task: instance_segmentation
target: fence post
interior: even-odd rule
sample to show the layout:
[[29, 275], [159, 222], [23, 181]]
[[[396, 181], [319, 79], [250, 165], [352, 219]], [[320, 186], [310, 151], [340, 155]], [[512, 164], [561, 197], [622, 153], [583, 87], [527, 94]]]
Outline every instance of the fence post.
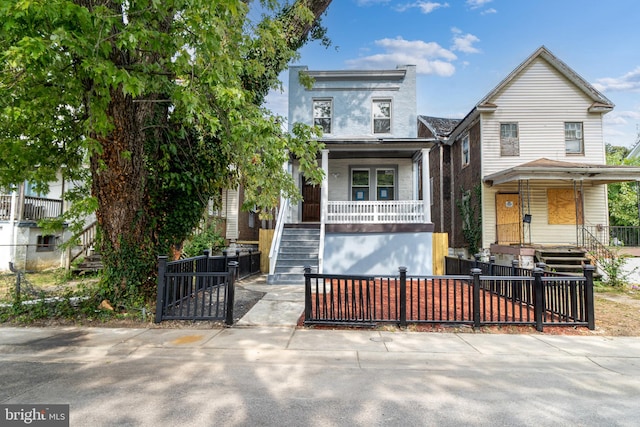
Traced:
[[225, 323], [228, 325], [233, 325], [233, 312], [235, 293], [235, 279], [238, 267], [238, 261], [231, 261], [228, 263], [227, 290], [227, 297], [226, 318]]
[[478, 268], [472, 268], [471, 272], [473, 287], [473, 316], [474, 328], [477, 328], [481, 326], [480, 319], [480, 277], [482, 270]]
[[157, 290], [156, 312], [155, 315], [155, 323], [159, 323], [162, 321], [162, 317], [164, 309], [164, 301], [166, 280], [165, 276], [168, 256], [158, 256], [158, 267]]
[[545, 301], [544, 300], [544, 292], [542, 278], [544, 272], [542, 268], [537, 267], [533, 269], [534, 283], [533, 281], [534, 289], [534, 317], [536, 325], [536, 330], [542, 333], [543, 329], [543, 317]]
[[400, 300], [399, 304], [400, 312], [400, 327], [407, 327], [407, 302], [406, 298], [407, 298], [406, 280], [407, 268], [403, 266], [399, 267], [400, 277]]
[[[512, 301], [521, 301], [521, 283], [518, 281], [512, 279], [511, 282], [512, 289], [511, 291]], [[519, 265], [519, 261], [515, 259], [511, 263], [511, 276], [514, 277], [517, 275], [517, 269]]]
[[311, 279], [309, 276], [311, 273], [311, 268], [308, 264], [304, 267], [305, 287], [305, 315], [304, 319], [306, 323], [311, 317], [312, 310], [311, 297]]
[[479, 268], [479, 264], [481, 256], [481, 254], [479, 253], [473, 254], [475, 262], [474, 264], [474, 268]]
[[457, 271], [454, 273], [450, 273], [453, 274], [462, 274], [462, 261], [463, 253], [458, 253], [458, 262]]
[[586, 279], [585, 290], [585, 299], [586, 311], [588, 327], [591, 331], [595, 329], [594, 298], [593, 275], [595, 270], [595, 266], [591, 265], [584, 265], [584, 274]]

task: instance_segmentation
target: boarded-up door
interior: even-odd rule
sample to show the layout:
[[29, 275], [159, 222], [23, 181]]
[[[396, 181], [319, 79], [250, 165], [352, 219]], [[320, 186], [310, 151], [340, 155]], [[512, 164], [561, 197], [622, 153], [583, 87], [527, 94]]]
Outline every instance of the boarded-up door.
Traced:
[[521, 243], [522, 239], [522, 227], [519, 194], [496, 194], [496, 223], [497, 243], [502, 244]]
[[320, 222], [320, 204], [321, 190], [320, 186], [311, 184], [304, 182], [302, 189], [302, 195], [303, 199], [302, 206], [302, 222]]

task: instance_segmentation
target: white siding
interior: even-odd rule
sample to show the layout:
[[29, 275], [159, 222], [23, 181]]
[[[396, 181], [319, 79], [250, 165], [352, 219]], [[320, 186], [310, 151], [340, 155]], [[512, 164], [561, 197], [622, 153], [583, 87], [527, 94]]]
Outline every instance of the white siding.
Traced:
[[[576, 244], [576, 225], [549, 225], [548, 220], [547, 188], [560, 188], [573, 189], [573, 183], [569, 181], [562, 182], [554, 181], [543, 181], [529, 184], [529, 195], [528, 200], [531, 207], [529, 211], [532, 217], [531, 227], [531, 242], [537, 244]], [[608, 216], [606, 186], [602, 185], [592, 186], [584, 184], [583, 190], [585, 218], [585, 225], [608, 224]], [[499, 192], [504, 193], [518, 193], [518, 184], [516, 183], [489, 188], [485, 186], [483, 212], [483, 247], [487, 247], [496, 240], [496, 217], [495, 194]], [[523, 188], [523, 201], [521, 205], [523, 213], [527, 213], [527, 189]], [[528, 243], [529, 233], [525, 227], [525, 242]]]
[[[583, 92], [560, 74], [542, 58], [537, 58], [490, 101], [498, 106], [494, 113], [482, 113], [481, 135], [482, 139], [483, 176], [544, 157], [550, 159], [571, 162], [605, 164], [605, 155], [602, 130], [602, 115], [586, 111], [593, 101]], [[500, 157], [500, 122], [518, 122], [520, 155], [511, 157]], [[565, 151], [564, 122], [583, 122], [584, 155], [567, 155]]]
[[237, 188], [235, 189], [228, 189], [223, 192], [222, 203], [222, 210], [226, 219], [226, 238], [232, 240], [238, 239], [238, 225], [239, 203], [239, 193]]

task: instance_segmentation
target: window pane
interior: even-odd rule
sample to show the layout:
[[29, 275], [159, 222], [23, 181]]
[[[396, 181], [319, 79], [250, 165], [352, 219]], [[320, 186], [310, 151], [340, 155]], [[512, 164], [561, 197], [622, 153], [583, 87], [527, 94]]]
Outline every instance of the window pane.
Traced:
[[500, 129], [500, 140], [501, 156], [519, 156], [518, 123], [502, 123]]
[[373, 121], [374, 133], [390, 133], [391, 127], [391, 101], [387, 100], [381, 100], [377, 101], [373, 101], [372, 109], [373, 111]]
[[380, 186], [393, 186], [394, 184], [394, 171], [392, 170], [378, 170], [377, 173], [377, 185]]
[[565, 125], [565, 139], [566, 153], [583, 153], [583, 143], [582, 122], [566, 122]]
[[390, 119], [374, 119], [374, 133], [390, 133]]
[[331, 133], [332, 104], [331, 100], [313, 100], [313, 109], [314, 125], [321, 127], [324, 133]]
[[356, 170], [352, 171], [352, 186], [369, 186], [369, 172], [365, 170]]
[[369, 188], [367, 187], [356, 187], [352, 188], [352, 200], [357, 201], [368, 201], [369, 199]]

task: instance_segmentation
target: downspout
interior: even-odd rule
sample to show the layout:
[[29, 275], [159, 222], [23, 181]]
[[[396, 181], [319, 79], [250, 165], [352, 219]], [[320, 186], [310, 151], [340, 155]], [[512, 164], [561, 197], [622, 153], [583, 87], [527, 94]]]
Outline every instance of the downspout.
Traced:
[[443, 208], [444, 200], [444, 172], [443, 167], [444, 169], [444, 164], [443, 155], [444, 157], [443, 148], [444, 145], [441, 141], [439, 144], [439, 171], [440, 177], [439, 175], [440, 198], [439, 202], [440, 216], [440, 229], [443, 233], [445, 229], [444, 226], [444, 206]]
[[424, 223], [431, 223], [431, 203], [430, 205], [431, 197], [430, 175], [429, 166], [429, 149], [422, 149], [422, 167], [423, 171], [422, 176], [423, 198], [424, 214]]

